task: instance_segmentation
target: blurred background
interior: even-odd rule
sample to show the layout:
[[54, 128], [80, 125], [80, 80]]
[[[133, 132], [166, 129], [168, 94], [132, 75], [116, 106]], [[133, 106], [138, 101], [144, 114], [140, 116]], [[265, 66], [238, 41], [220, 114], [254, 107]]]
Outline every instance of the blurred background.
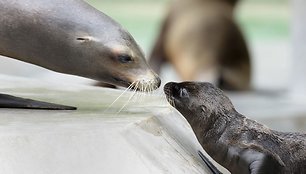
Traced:
[[[275, 129], [286, 131], [306, 131], [306, 94], [305, 77], [304, 77], [306, 66], [306, 54], [300, 53], [306, 47], [305, 38], [306, 29], [305, 26], [301, 26], [302, 20], [306, 15], [304, 12], [306, 8], [306, 3], [302, 0], [240, 0], [238, 3], [234, 12], [238, 23], [245, 37], [250, 52], [252, 71], [251, 76], [251, 85], [254, 92], [232, 92], [228, 93], [239, 111], [247, 116], [264, 123]], [[164, 19], [168, 13], [171, 0], [88, 0], [88, 2], [118, 21], [133, 35], [148, 57], [152, 50], [155, 43]], [[167, 71], [161, 74], [164, 82], [171, 80], [178, 79], [171, 67], [167, 67]]]
[[[251, 56], [252, 66], [252, 86], [258, 89], [286, 90], [288, 86], [292, 64], [290, 57], [291, 55], [291, 42], [290, 33], [291, 5], [289, 0], [240, 0], [235, 11], [235, 15], [247, 42]], [[153, 47], [161, 25], [169, 9], [170, 0], [85, 0], [89, 3], [113, 18], [117, 21], [132, 34], [138, 43], [142, 48], [148, 57]], [[34, 66], [29, 66], [20, 65], [14, 60], [1, 60], [0, 67], [0, 73], [17, 75], [18, 76], [42, 76], [42, 74], [52, 80], [56, 73], [50, 72]], [[173, 72], [171, 76], [176, 76]]]
[[[252, 78], [252, 83], [255, 88], [260, 89], [264, 89], [283, 90], [287, 89], [291, 70], [291, 62], [290, 58], [291, 44], [290, 32], [291, 6], [289, 0], [241, 0], [238, 4], [235, 13], [236, 17], [245, 36], [248, 44], [251, 55], [253, 69]], [[153, 47], [161, 25], [167, 14], [171, 0], [87, 0], [88, 2], [116, 20], [126, 28], [131, 33], [142, 48], [148, 57]]]
[[[229, 93], [234, 103], [237, 107], [239, 111], [252, 118], [263, 122], [273, 128], [283, 130], [306, 130], [306, 92], [304, 79], [306, 64], [303, 55], [296, 53], [295, 49], [300, 50], [299, 46], [305, 47], [305, 42], [301, 36], [299, 24], [303, 22], [295, 17], [298, 13], [303, 20], [303, 11], [306, 7], [304, 0], [241, 0], [237, 5], [235, 12], [236, 19], [244, 34], [251, 55], [252, 73], [252, 78], [251, 83], [254, 91], [246, 93]], [[153, 47], [161, 25], [166, 15], [169, 8], [170, 0], [86, 0], [86, 1], [114, 19], [130, 32], [148, 57]], [[55, 73], [32, 65], [28, 65], [14, 60], [0, 58], [0, 73], [4, 74], [53, 80], [64, 79], [68, 81], [79, 83], [90, 83], [91, 81], [86, 79]], [[176, 76], [170, 67], [163, 76], [164, 81], [176, 79]]]

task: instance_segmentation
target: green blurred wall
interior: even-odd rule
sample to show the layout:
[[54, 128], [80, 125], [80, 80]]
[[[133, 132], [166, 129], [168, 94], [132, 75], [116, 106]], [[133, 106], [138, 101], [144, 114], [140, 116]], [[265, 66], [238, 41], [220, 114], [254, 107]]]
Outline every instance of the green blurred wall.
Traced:
[[[146, 53], [149, 53], [152, 46], [158, 33], [160, 25], [167, 11], [167, 7], [170, 1], [168, 0], [86, 0], [91, 4], [116, 20], [130, 32]], [[237, 9], [236, 14], [238, 21], [241, 25], [244, 32], [248, 40], [260, 40], [283, 39], [289, 38], [289, 32], [290, 8], [288, 0], [242, 0]]]

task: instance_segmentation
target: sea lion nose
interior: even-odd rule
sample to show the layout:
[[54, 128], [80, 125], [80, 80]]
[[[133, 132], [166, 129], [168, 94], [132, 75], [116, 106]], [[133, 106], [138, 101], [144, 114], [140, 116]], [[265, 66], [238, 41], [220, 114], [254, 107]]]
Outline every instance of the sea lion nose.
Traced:
[[181, 88], [179, 91], [179, 96], [182, 98], [188, 98], [189, 96], [188, 92], [186, 88]]
[[156, 77], [155, 80], [156, 87], [159, 88], [161, 84], [161, 79], [158, 77]]
[[189, 94], [187, 89], [183, 87], [182, 88], [179, 84], [175, 83], [171, 83], [173, 96], [181, 98], [189, 98]]
[[180, 89], [180, 88], [177, 84], [173, 84], [173, 90], [174, 92], [178, 92]]
[[149, 75], [147, 76], [151, 78], [151, 80], [150, 80], [153, 85], [154, 89], [154, 90], [159, 88], [161, 84], [161, 79], [160, 78], [154, 71], [150, 70], [147, 74]]
[[174, 97], [180, 97], [180, 88], [178, 84], [177, 83], [173, 83], [172, 86], [172, 93]]
[[165, 84], [164, 87], [164, 92], [167, 92], [165, 93], [170, 94], [171, 91], [171, 94], [173, 90], [173, 86], [176, 84], [173, 82], [169, 82]]

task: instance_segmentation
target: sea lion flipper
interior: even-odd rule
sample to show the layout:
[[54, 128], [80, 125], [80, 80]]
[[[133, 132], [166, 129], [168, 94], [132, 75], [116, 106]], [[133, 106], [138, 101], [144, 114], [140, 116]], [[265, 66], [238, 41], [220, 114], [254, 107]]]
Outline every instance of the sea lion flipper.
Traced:
[[243, 153], [241, 157], [246, 161], [248, 162], [249, 166], [249, 170], [251, 174], [255, 174], [274, 173], [280, 173], [281, 170], [284, 165], [284, 163], [275, 157], [273, 154], [262, 152], [257, 151], [253, 149], [248, 149]]
[[211, 164], [213, 163], [200, 151], [198, 151], [198, 153], [201, 158], [205, 163], [211, 171], [213, 174], [223, 174], [213, 165], [215, 164]]
[[4, 94], [0, 94], [0, 108], [5, 108], [32, 109], [51, 110], [76, 110], [77, 108], [75, 107], [62, 105], [50, 103], [34, 100], [22, 98]]
[[255, 174], [272, 173], [280, 173], [281, 169], [283, 166], [276, 160], [272, 158], [273, 157], [269, 155], [265, 155], [261, 161], [255, 161], [250, 164], [250, 168], [251, 174]]

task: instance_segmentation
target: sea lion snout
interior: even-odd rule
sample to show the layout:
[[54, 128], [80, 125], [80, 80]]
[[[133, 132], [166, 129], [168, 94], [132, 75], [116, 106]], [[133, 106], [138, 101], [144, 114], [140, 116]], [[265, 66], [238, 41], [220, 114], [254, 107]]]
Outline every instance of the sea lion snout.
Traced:
[[119, 86], [123, 86], [128, 88], [131, 89], [143, 92], [149, 92], [155, 90], [159, 88], [161, 84], [161, 80], [154, 72], [148, 73], [150, 74], [142, 73], [135, 73], [127, 71], [126, 73], [119, 72], [115, 73], [113, 73], [114, 75], [110, 81], [109, 82], [109, 83], [118, 85]]
[[172, 82], [167, 83], [164, 87], [164, 92], [169, 103], [173, 106], [174, 106], [174, 101], [175, 97], [174, 93], [179, 90], [178, 83]]
[[156, 75], [155, 77], [155, 73], [152, 72], [152, 74], [140, 73], [136, 73], [128, 71], [126, 73], [122, 73], [122, 72], [115, 74], [117, 73], [113, 73], [114, 75], [112, 78], [111, 84], [115, 84], [118, 86], [122, 86], [128, 88], [132, 90], [135, 90], [143, 92], [149, 92], [155, 90], [159, 88], [161, 83], [161, 79]]
[[156, 89], [160, 87], [161, 83], [161, 79], [157, 76], [158, 77], [155, 77], [153, 81], [153, 85], [155, 88]]
[[140, 91], [147, 92], [152, 91], [160, 87], [161, 81], [159, 77], [148, 65], [145, 59], [145, 56], [143, 52], [132, 37], [127, 31], [122, 30], [122, 32], [125, 32], [123, 38], [128, 38], [120, 41], [113, 41], [105, 46], [108, 49], [110, 54], [109, 58], [109, 62], [105, 68], [108, 69], [109, 74], [111, 74], [114, 81], [107, 82], [112, 84], [131, 88]]
[[134, 83], [134, 88], [135, 88], [140, 91], [145, 92], [147, 92], [155, 90], [159, 88], [161, 83], [161, 81], [159, 77], [158, 76], [151, 79], [146, 79], [136, 80]]
[[183, 86], [178, 83], [171, 82], [167, 83], [164, 87], [164, 90], [167, 97], [168, 99], [168, 97], [173, 98], [189, 98], [189, 93], [187, 89]]
[[168, 102], [178, 110], [182, 113], [188, 113], [195, 110], [208, 112], [222, 112], [226, 110], [231, 112], [234, 108], [231, 102], [225, 94], [219, 89], [210, 83], [204, 82], [185, 82], [179, 83], [169, 82], [164, 86], [164, 91], [167, 97]]

